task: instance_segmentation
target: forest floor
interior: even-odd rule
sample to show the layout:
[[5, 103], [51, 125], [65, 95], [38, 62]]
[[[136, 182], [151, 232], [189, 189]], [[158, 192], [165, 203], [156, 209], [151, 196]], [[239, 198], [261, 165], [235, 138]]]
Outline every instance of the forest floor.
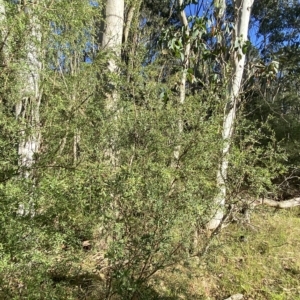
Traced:
[[176, 266], [162, 272], [156, 276], [156, 287], [157, 293], [162, 296], [157, 299], [196, 299], [225, 299], [234, 294], [243, 294], [245, 299], [252, 300], [266, 299], [275, 300], [300, 299], [300, 209], [296, 208], [289, 210], [275, 210], [271, 208], [260, 207], [252, 216], [251, 225], [245, 224], [232, 224], [225, 228], [221, 234], [213, 242], [206, 256], [200, 259], [193, 259], [185, 264]]
[[[228, 226], [217, 236], [213, 240], [205, 256], [199, 257], [191, 257], [184, 262], [167, 268], [154, 274], [146, 288], [140, 287], [138, 295], [129, 300], [195, 300], [199, 299], [208, 300], [223, 300], [234, 294], [242, 294], [244, 300], [300, 300], [300, 208], [281, 210], [260, 206], [251, 215], [251, 224], [235, 223]], [[105, 273], [108, 269], [103, 267], [99, 268], [99, 261], [105, 260], [99, 249], [104, 249], [100, 244], [89, 247], [89, 243], [86, 248], [81, 250], [79, 257], [76, 248], [76, 260], [72, 256], [72, 250], [63, 248], [53, 258], [50, 254], [49, 259], [53, 259], [52, 267], [48, 270], [39, 272], [37, 264], [32, 270], [32, 275], [28, 274], [22, 269], [15, 268], [9, 273], [2, 275], [9, 287], [5, 290], [0, 278], [0, 299], [59, 299], [94, 300], [104, 299], [109, 283], [106, 279]], [[23, 288], [21, 275], [30, 283], [26, 289]], [[203, 242], [208, 240], [204, 232]], [[33, 279], [30, 282], [30, 276], [34, 275]], [[120, 299], [118, 296], [111, 299]], [[199, 243], [201, 248], [201, 239]]]
[[[206, 255], [200, 258], [196, 257], [191, 258], [183, 263], [168, 268], [158, 272], [152, 277], [150, 287], [145, 290], [145, 294], [141, 294], [133, 300], [198, 300], [223, 300], [235, 294], [242, 294], [244, 300], [300, 300], [300, 208], [281, 210], [265, 207], [260, 207], [251, 215], [251, 224], [231, 224], [223, 229], [222, 233], [214, 239]], [[95, 289], [90, 290], [85, 299], [99, 299], [101, 281], [94, 281], [93, 285]]]

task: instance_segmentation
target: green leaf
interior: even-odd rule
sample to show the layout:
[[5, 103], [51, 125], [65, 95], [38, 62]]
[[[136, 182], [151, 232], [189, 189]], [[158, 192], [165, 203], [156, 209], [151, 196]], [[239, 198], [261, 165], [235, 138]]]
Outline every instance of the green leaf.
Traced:
[[184, 54], [183, 52], [180, 52], [181, 61], [184, 62], [185, 59]]
[[246, 54], [250, 45], [251, 45], [251, 42], [249, 41], [245, 41], [242, 47], [242, 50], [243, 54]]

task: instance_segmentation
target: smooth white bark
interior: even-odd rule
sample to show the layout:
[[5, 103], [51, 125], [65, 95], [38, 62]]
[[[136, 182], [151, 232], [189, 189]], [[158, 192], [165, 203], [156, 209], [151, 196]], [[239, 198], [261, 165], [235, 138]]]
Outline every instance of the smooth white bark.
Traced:
[[[102, 47], [109, 49], [112, 53], [111, 57], [108, 62], [108, 71], [111, 73], [118, 73], [118, 67], [116, 62], [116, 58], [121, 58], [121, 51], [123, 31], [124, 21], [124, 0], [107, 0], [105, 11], [105, 25], [103, 34], [102, 39]], [[107, 109], [114, 110], [116, 109], [118, 98], [118, 94], [114, 88], [114, 83], [111, 83], [113, 89], [107, 97]]]
[[105, 11], [105, 21], [103, 30], [102, 35], [102, 41], [101, 39], [102, 48], [109, 49], [112, 53], [111, 57], [108, 62], [108, 71], [112, 73], [117, 73], [118, 69], [115, 58], [120, 57], [121, 55], [121, 50], [122, 40], [124, 21], [124, 0], [107, 0]]
[[102, 47], [110, 49], [118, 55], [122, 54], [121, 53], [121, 48], [123, 31], [124, 21], [124, 0], [107, 0], [105, 10], [105, 24], [103, 33], [102, 38]]
[[[115, 78], [114, 74], [118, 74], [118, 68], [117, 61], [121, 56], [121, 51], [122, 41], [124, 22], [124, 0], [107, 0], [105, 8], [105, 21], [103, 31], [101, 34], [101, 42], [102, 48], [110, 50], [111, 55], [108, 61], [108, 76], [109, 80], [108, 84], [110, 88], [106, 93], [106, 109], [114, 114], [116, 119], [118, 115], [117, 108], [119, 97], [116, 87]], [[114, 136], [110, 142], [110, 145], [106, 151], [106, 155], [109, 159], [112, 165], [117, 166], [118, 162], [117, 155], [117, 151], [115, 145], [115, 139]]]
[[[111, 53], [111, 56], [108, 62], [107, 68], [110, 74], [118, 73], [118, 67], [116, 62], [116, 58], [121, 58], [121, 51], [122, 41], [124, 22], [124, 0], [107, 0], [104, 15], [105, 19], [101, 34], [101, 45], [103, 49], [109, 49]], [[107, 109], [115, 109], [118, 96], [114, 88], [114, 84], [115, 83], [111, 82], [112, 87], [112, 91], [107, 95]]]
[[[244, 69], [245, 55], [240, 47], [238, 50], [233, 52], [230, 60], [230, 65], [232, 69], [231, 78], [228, 88], [228, 99], [225, 107], [224, 114], [222, 135], [223, 145], [221, 162], [217, 174], [217, 181], [218, 193], [213, 202], [215, 212], [213, 217], [207, 225], [207, 228], [213, 230], [219, 226], [224, 216], [224, 212], [226, 197], [226, 185], [229, 161], [229, 154], [231, 141], [233, 136], [234, 124], [236, 117], [236, 113], [239, 97]], [[233, 39], [233, 46], [239, 40], [241, 46], [247, 40], [249, 23], [252, 8], [254, 0], [234, 0], [236, 18], [235, 23], [235, 27]]]

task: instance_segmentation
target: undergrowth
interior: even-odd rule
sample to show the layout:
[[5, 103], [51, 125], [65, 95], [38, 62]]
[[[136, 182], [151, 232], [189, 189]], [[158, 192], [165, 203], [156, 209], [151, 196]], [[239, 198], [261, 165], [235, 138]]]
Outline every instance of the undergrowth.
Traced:
[[[191, 257], [185, 261], [168, 267], [158, 272], [146, 283], [141, 284], [136, 294], [129, 299], [140, 300], [147, 300], [212, 299], [221, 300], [237, 293], [244, 294], [244, 299], [251, 300], [289, 300], [300, 299], [300, 208], [289, 210], [277, 210], [261, 207], [252, 214], [252, 224], [232, 224], [225, 228], [219, 236], [214, 239], [205, 257]], [[0, 279], [0, 299], [51, 299], [84, 299], [88, 300], [105, 299], [108, 283], [107, 279], [109, 274], [103, 249], [96, 232], [90, 242], [89, 246], [81, 249], [62, 249], [49, 254], [49, 259], [34, 266], [21, 266], [16, 263], [14, 269], [8, 270]], [[39, 269], [43, 270], [38, 281], [34, 275]], [[34, 289], [37, 294], [26, 292], [25, 285], [29, 289]], [[72, 254], [76, 250], [77, 261], [72, 259]], [[207, 233], [203, 233], [203, 241], [207, 240]], [[111, 299], [121, 299], [116, 295], [112, 295]], [[201, 239], [198, 246], [201, 247]]]

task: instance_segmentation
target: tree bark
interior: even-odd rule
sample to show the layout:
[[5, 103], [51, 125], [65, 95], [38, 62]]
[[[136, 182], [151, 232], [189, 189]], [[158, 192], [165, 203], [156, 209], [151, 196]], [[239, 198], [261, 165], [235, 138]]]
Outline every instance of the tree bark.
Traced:
[[[41, 34], [39, 21], [35, 13], [29, 6], [25, 6], [24, 11], [28, 16], [29, 20], [28, 37], [26, 37], [24, 58], [20, 60], [19, 83], [19, 98], [15, 107], [15, 115], [19, 122], [20, 126], [20, 137], [18, 146], [19, 162], [18, 162], [21, 175], [23, 178], [34, 179], [32, 168], [33, 165], [36, 161], [36, 156], [39, 152], [40, 148], [41, 135], [40, 130], [40, 112], [41, 96], [40, 79], [42, 67], [41, 56], [41, 51], [40, 47], [41, 43]], [[18, 212], [21, 216], [27, 213], [25, 209], [24, 204], [20, 204]]]
[[105, 21], [102, 39], [101, 43], [103, 48], [107, 48], [113, 51], [116, 55], [120, 56], [121, 52], [122, 38], [123, 33], [124, 13], [124, 0], [107, 0], [105, 10]]
[[[123, 33], [124, 19], [124, 0], [107, 0], [105, 8], [104, 17], [105, 22], [104, 22], [101, 35], [101, 44], [103, 49], [107, 49], [112, 53], [108, 61], [108, 88], [106, 91], [106, 109], [115, 116], [115, 122], [118, 114], [117, 110], [118, 110], [117, 106], [119, 98], [119, 94], [116, 87], [115, 77], [114, 74], [118, 74], [118, 70], [117, 59], [121, 59], [121, 50]], [[115, 137], [113, 137], [108, 148], [106, 151], [106, 155], [109, 159], [112, 165], [116, 167], [118, 163], [117, 154], [117, 150], [115, 144]]]
[[125, 24], [124, 25], [124, 44], [127, 44], [129, 33], [130, 28], [132, 24], [133, 19], [135, 12], [135, 11], [139, 11], [140, 5], [141, 5], [141, 1], [136, 2], [138, 3], [132, 3], [129, 8], [128, 11]]
[[[184, 59], [182, 63], [182, 74], [180, 82], [180, 88], [179, 105], [179, 109], [178, 116], [179, 114], [178, 127], [179, 135], [183, 134], [183, 129], [182, 110], [185, 101], [186, 95], [186, 87], [187, 73], [189, 64], [190, 54], [190, 42], [188, 41], [184, 47]], [[189, 36], [190, 32], [188, 21], [184, 9], [182, 9], [179, 13], [179, 18], [182, 25], [183, 27], [184, 25], [186, 35]], [[176, 164], [177, 165], [179, 161], [180, 155], [180, 145], [177, 145], [174, 150], [175, 165]], [[183, 0], [179, 0], [178, 3], [180, 8], [184, 7], [183, 6]]]
[[7, 24], [6, 11], [5, 4], [3, 0], [0, 0], [0, 31], [1, 37], [0, 41], [1, 45], [1, 56], [2, 62], [1, 60], [1, 65], [5, 67], [6, 63], [8, 52], [7, 45], [8, 31]]
[[[124, 24], [123, 45], [124, 43], [123, 54], [122, 58], [127, 64], [127, 82], [129, 83], [132, 78], [132, 72], [134, 68], [136, 61], [135, 59], [136, 49], [138, 43], [139, 21], [139, 13], [142, 2], [142, 0], [135, 0], [130, 2], [130, 6], [126, 14], [126, 18]], [[134, 29], [131, 30], [132, 38], [130, 42], [128, 41], [129, 33], [132, 28]]]
[[[218, 227], [222, 221], [224, 214], [226, 195], [226, 184], [229, 161], [230, 147], [233, 136], [234, 124], [236, 117], [237, 105], [239, 101], [239, 97], [244, 69], [245, 55], [240, 46], [236, 51], [233, 51], [230, 60], [232, 78], [229, 80], [227, 102], [225, 106], [224, 113], [222, 136], [223, 143], [222, 156], [219, 168], [217, 172], [217, 184], [218, 192], [213, 202], [214, 214], [213, 216], [207, 225], [207, 228], [212, 230]], [[254, 0], [234, 0], [235, 16], [235, 28], [232, 42], [234, 46], [239, 41], [241, 46], [247, 41], [249, 23], [251, 11]]]

